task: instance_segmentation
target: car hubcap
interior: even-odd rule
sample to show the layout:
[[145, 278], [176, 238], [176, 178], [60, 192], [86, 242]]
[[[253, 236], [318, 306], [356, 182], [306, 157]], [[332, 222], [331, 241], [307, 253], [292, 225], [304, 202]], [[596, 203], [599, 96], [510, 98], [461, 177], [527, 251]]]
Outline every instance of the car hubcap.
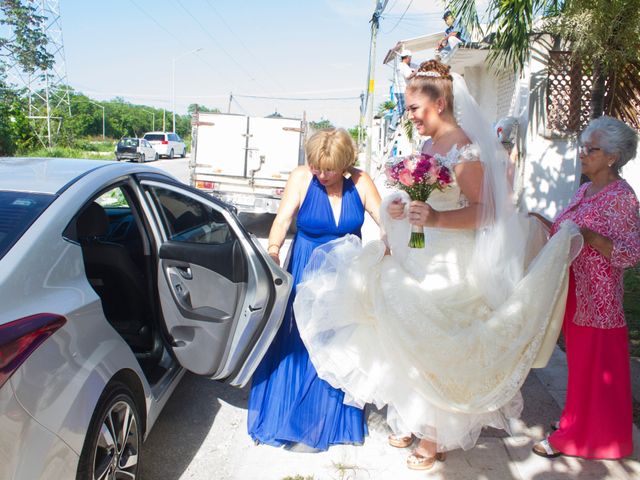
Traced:
[[138, 428], [135, 416], [128, 403], [120, 401], [113, 405], [105, 417], [101, 429], [96, 447], [94, 465], [93, 480], [114, 480], [135, 479], [137, 470], [139, 441]]

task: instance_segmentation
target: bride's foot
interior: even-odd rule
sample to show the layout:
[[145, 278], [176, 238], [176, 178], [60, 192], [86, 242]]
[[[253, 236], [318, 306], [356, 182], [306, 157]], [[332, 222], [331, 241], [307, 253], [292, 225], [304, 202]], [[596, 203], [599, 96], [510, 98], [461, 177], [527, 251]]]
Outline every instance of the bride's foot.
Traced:
[[388, 437], [388, 441], [389, 445], [398, 448], [405, 448], [409, 446], [413, 443], [414, 438], [412, 433], [407, 435], [403, 434], [390, 434]]
[[446, 458], [446, 452], [436, 452], [437, 447], [435, 443], [422, 439], [418, 446], [407, 459], [407, 468], [414, 470], [427, 470], [433, 467], [434, 463], [438, 461], [444, 462]]
[[446, 458], [446, 452], [439, 452], [434, 455], [426, 455], [422, 453], [417, 449], [412, 452], [407, 459], [407, 468], [414, 470], [427, 470], [432, 468], [436, 461], [444, 462]]

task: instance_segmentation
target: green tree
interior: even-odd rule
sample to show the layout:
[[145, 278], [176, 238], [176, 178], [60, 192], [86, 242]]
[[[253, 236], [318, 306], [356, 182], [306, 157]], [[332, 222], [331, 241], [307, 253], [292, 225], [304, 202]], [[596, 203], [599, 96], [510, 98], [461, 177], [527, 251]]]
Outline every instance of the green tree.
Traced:
[[189, 115], [191, 115], [196, 112], [196, 110], [200, 112], [213, 113], [221, 113], [221, 111], [217, 108], [216, 107], [210, 108], [203, 105], [193, 103], [189, 105], [187, 110]]
[[322, 130], [332, 128], [334, 128], [334, 126], [331, 122], [331, 121], [327, 119], [322, 118], [318, 121], [310, 121], [309, 123], [309, 127], [314, 130]]
[[47, 37], [43, 29], [44, 18], [38, 15], [35, 7], [32, 2], [17, 0], [1, 0], [0, 5], [0, 70], [0, 155], [11, 155], [20, 150], [26, 149], [35, 144], [35, 138], [25, 115], [25, 106], [24, 93], [18, 90], [7, 82], [6, 71], [9, 65], [15, 64], [26, 73], [32, 73], [39, 69], [46, 70], [54, 64], [54, 58], [47, 50]]
[[38, 14], [33, 2], [18, 0], [1, 0], [0, 7], [3, 16], [0, 20], [0, 24], [8, 27], [5, 31], [11, 36], [0, 36], [0, 65], [4, 69], [8, 62], [16, 62], [26, 73], [33, 73], [36, 69], [46, 70], [54, 65], [54, 56], [47, 51], [48, 40], [43, 26], [46, 19]]
[[[637, 126], [638, 122], [637, 107], [629, 108], [630, 100], [640, 101], [640, 0], [489, 0], [487, 32], [492, 32], [489, 60], [496, 66], [518, 70], [522, 68], [530, 55], [532, 42], [540, 35], [547, 33], [553, 35], [557, 46], [567, 43], [572, 52], [574, 60], [589, 66], [587, 70], [594, 78], [591, 93], [591, 117], [595, 118], [609, 112]], [[451, 0], [450, 7], [470, 30], [480, 30], [475, 0]]]

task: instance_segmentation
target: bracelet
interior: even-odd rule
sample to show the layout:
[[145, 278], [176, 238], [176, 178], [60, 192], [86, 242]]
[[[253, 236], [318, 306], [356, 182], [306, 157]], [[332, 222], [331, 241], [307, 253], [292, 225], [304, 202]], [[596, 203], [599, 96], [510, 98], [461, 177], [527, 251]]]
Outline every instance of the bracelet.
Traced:
[[278, 251], [274, 253], [278, 254], [281, 247], [277, 244], [270, 244], [267, 249], [267, 252], [271, 253], [270, 250], [273, 246], [277, 247]]

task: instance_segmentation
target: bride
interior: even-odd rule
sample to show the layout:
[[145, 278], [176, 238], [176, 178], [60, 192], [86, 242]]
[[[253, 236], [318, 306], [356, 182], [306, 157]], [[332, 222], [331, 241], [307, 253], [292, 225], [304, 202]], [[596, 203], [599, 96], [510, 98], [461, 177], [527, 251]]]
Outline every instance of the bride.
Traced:
[[[516, 213], [510, 195], [506, 155], [459, 75], [451, 73], [448, 67], [433, 59], [422, 64], [411, 79], [406, 90], [408, 115], [420, 134], [431, 138], [422, 149], [452, 171], [453, 183], [442, 191], [434, 191], [427, 203], [411, 200], [401, 191], [384, 200], [381, 211], [391, 255], [385, 255], [386, 246], [381, 240], [361, 246], [360, 240], [352, 235], [317, 248], [298, 287], [294, 308], [301, 336], [320, 377], [345, 392], [345, 402], [359, 407], [371, 402], [380, 408], [387, 404], [387, 421], [396, 435], [390, 437], [390, 444], [401, 447], [410, 445], [415, 434], [421, 442], [407, 460], [409, 469], [428, 469], [450, 449], [473, 447], [484, 425], [509, 430], [509, 419], [519, 417], [523, 406], [519, 390], [531, 366], [544, 366], [559, 332], [565, 300], [568, 266], [582, 239], [574, 225], [567, 224], [546, 243], [541, 223]], [[407, 248], [411, 225], [425, 227], [425, 248]]]

